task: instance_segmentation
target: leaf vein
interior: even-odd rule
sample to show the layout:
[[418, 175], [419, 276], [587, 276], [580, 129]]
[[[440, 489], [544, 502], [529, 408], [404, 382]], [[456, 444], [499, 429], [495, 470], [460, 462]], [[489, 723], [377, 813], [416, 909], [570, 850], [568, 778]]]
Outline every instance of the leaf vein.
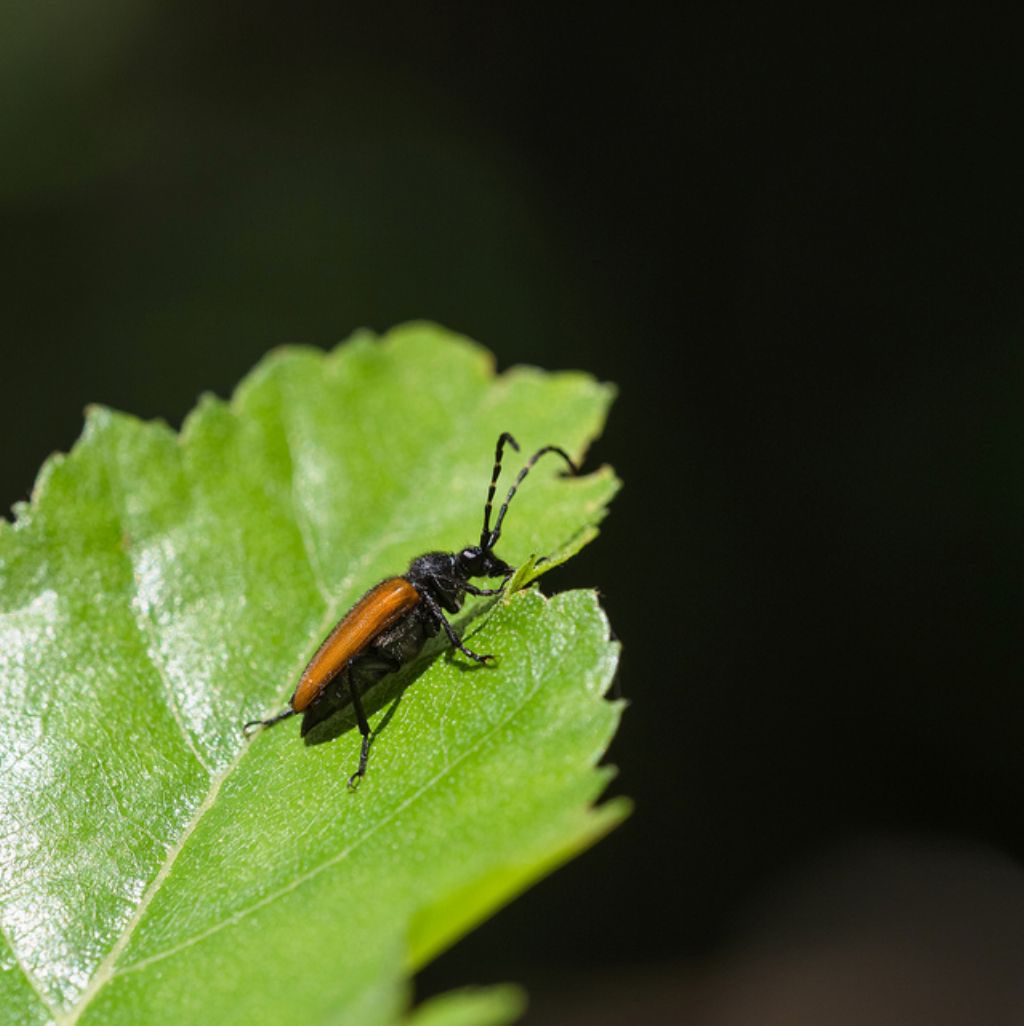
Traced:
[[52, 1019], [56, 1019], [58, 1013], [51, 1001], [45, 996], [35, 975], [29, 971], [17, 950], [11, 938], [0, 921], [0, 936], [8, 947], [18, 968], [34, 993]]

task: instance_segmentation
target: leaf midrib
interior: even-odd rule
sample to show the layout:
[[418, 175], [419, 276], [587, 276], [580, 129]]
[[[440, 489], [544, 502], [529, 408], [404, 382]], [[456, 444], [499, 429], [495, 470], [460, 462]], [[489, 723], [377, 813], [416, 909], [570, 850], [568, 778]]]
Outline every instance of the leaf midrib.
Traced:
[[60, 1014], [40, 988], [35, 976], [28, 970], [6, 931], [0, 922], [0, 936], [10, 951], [16, 965], [21, 972], [29, 986], [44, 1008], [54, 1021], [58, 1020]]

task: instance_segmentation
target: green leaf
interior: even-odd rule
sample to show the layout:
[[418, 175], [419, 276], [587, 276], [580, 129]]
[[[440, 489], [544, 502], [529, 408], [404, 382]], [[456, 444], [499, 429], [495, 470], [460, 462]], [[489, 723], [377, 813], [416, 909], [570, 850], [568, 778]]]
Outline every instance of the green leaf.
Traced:
[[[457, 622], [478, 650], [498, 654], [496, 665], [476, 668], [440, 644], [367, 695], [376, 735], [367, 776], [356, 794], [345, 789], [358, 757], [359, 734], [348, 726], [330, 743], [305, 745], [293, 719], [246, 742], [239, 726], [284, 706], [299, 671], [325, 633], [365, 589], [427, 549], [452, 550], [477, 540], [496, 436], [510, 429], [528, 451], [556, 442], [579, 458], [602, 425], [612, 391], [582, 374], [515, 369], [495, 378], [487, 352], [432, 325], [408, 325], [379, 340], [363, 333], [330, 353], [291, 349], [272, 353], [243, 383], [230, 404], [205, 396], [178, 435], [162, 425], [95, 408], [74, 451], [45, 464], [30, 504], [0, 530], [0, 1016], [5, 1023], [395, 1023], [405, 1014], [411, 973], [553, 867], [590, 844], [627, 814], [623, 799], [593, 807], [611, 772], [595, 767], [614, 730], [620, 710], [603, 698], [618, 655], [594, 594], [574, 591], [547, 600], [534, 589], [472, 604]], [[534, 577], [589, 540], [618, 484], [609, 469], [566, 480], [553, 459], [540, 462], [511, 506], [499, 551]], [[453, 1022], [484, 1000], [495, 1023], [512, 1014], [505, 994], [457, 996], [421, 1013], [420, 1022]]]
[[424, 1002], [405, 1022], [404, 1026], [506, 1026], [516, 1020], [525, 1008], [525, 1001], [521, 990], [512, 986], [496, 986], [487, 988], [466, 988]]

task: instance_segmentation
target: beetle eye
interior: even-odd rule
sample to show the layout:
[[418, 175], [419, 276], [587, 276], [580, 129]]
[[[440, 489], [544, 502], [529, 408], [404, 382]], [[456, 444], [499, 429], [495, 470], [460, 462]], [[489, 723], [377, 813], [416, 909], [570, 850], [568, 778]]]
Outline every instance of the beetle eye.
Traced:
[[471, 548], [467, 548], [462, 551], [461, 556], [462, 559], [468, 561], [473, 560], [478, 554], [478, 550]]

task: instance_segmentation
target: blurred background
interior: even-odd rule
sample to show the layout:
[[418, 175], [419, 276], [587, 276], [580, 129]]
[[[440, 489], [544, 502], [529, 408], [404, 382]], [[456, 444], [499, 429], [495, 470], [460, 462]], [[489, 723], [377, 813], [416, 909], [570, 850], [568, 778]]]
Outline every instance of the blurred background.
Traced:
[[940, 5], [774, 8], [705, 3], [595, 10], [588, 6], [158, 0], [51, 1], [4, 7], [0, 32], [0, 274], [5, 326], [0, 374], [0, 504], [26, 499], [40, 462], [77, 438], [83, 405], [94, 400], [177, 425], [205, 388], [226, 395], [267, 348], [289, 342], [329, 346], [355, 329], [429, 317], [484, 342], [505, 366], [581, 367], [620, 385], [621, 396], [591, 462], [614, 462], [627, 483], [599, 540], [551, 585], [598, 585], [625, 649], [619, 683], [631, 704], [609, 758], [622, 769], [612, 789], [636, 797], [636, 814], [621, 830], [493, 919], [420, 976], [421, 996], [467, 982], [522, 981], [532, 994], [528, 1025], [1024, 1022], [1024, 697], [1021, 640], [1024, 479], [1024, 223], [1020, 27]]

